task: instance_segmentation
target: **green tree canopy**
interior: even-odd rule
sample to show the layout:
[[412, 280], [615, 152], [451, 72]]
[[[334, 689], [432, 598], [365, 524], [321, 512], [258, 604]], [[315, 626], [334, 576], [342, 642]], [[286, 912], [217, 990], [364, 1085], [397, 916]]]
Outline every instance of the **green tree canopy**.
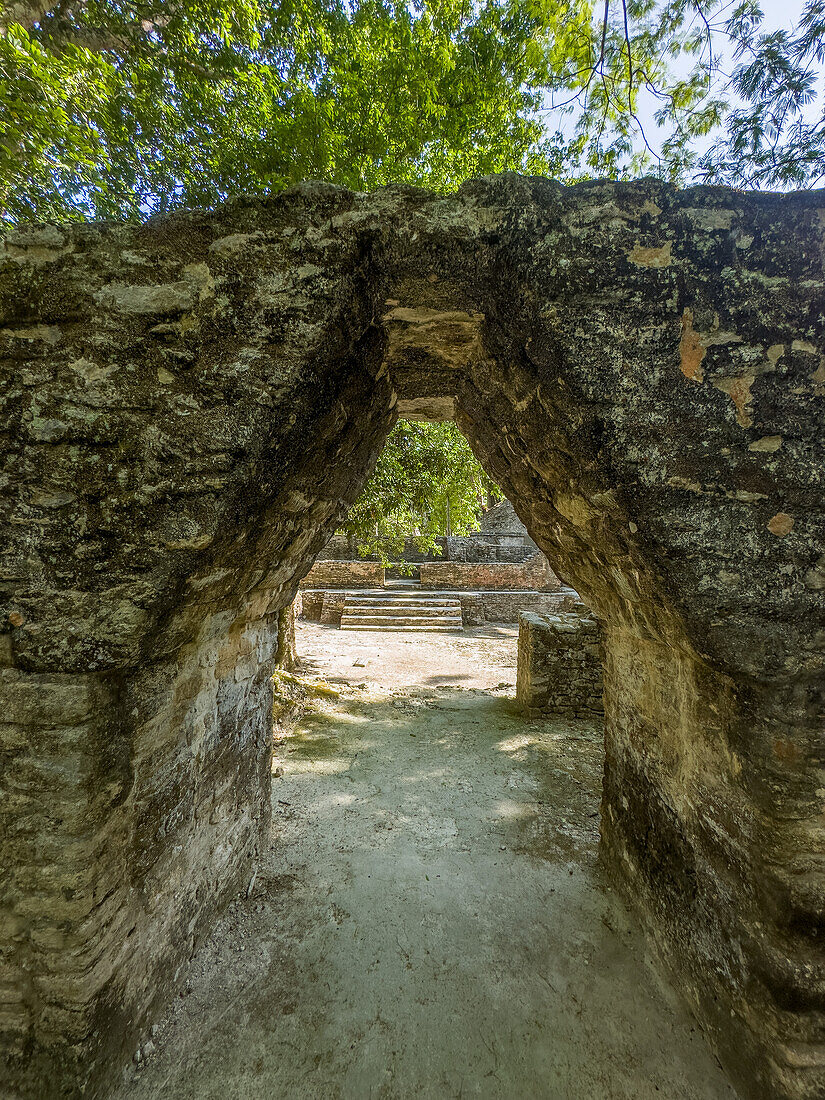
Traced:
[[763, 31], [763, 14], [755, 0], [741, 0], [723, 25], [736, 63], [726, 89], [726, 138], [698, 159], [698, 178], [753, 189], [817, 186], [825, 179], [825, 0], [808, 0], [795, 28]]
[[[796, 29], [767, 33], [756, 0], [740, 0], [733, 8], [715, 0], [409, 0], [8, 0], [0, 13], [0, 215], [8, 220], [80, 217], [137, 217], [178, 205], [211, 205], [232, 193], [268, 194], [305, 178], [322, 178], [363, 190], [399, 180], [447, 191], [469, 176], [509, 169], [573, 178], [654, 171], [673, 179], [701, 178], [758, 187], [812, 183], [822, 176], [825, 151], [821, 66], [825, 44], [825, 0], [809, 0]], [[647, 145], [652, 112], [662, 127]], [[726, 76], [720, 58], [735, 68]]]
[[230, 193], [265, 193], [307, 178], [326, 179], [362, 190], [401, 180], [449, 189], [468, 177], [508, 168], [549, 169], [554, 153], [533, 113], [553, 64], [572, 48], [577, 24], [585, 38], [590, 8], [583, 2], [562, 14], [574, 22], [563, 28], [553, 9], [492, 2], [480, 7], [458, 0], [406, 4], [372, 0], [269, 0], [61, 0], [40, 3], [21, 0], [0, 16], [0, 201], [7, 217], [131, 216], [180, 204], [213, 204]]
[[415, 535], [421, 551], [437, 549], [437, 535], [462, 535], [476, 529], [484, 503], [491, 495], [500, 498], [501, 493], [477, 462], [466, 440], [454, 423], [418, 423], [401, 420], [393, 429], [372, 475], [348, 516], [341, 532], [355, 537], [363, 554], [376, 554], [386, 562], [402, 551], [405, 536]]

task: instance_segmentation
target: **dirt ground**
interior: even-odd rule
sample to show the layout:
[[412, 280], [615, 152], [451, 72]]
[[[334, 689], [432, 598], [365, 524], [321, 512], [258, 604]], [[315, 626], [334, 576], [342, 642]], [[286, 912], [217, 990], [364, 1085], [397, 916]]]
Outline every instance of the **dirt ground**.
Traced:
[[486, 691], [493, 689], [504, 690], [513, 695], [515, 691], [518, 625], [493, 625], [456, 634], [387, 632], [383, 631], [341, 631], [334, 627], [299, 621], [297, 642], [303, 674], [325, 678], [330, 683], [367, 683], [371, 692], [412, 689], [416, 692], [437, 686]]
[[597, 854], [602, 735], [596, 722], [524, 721], [514, 707], [516, 628], [488, 628], [457, 635], [361, 633], [301, 623], [297, 641], [310, 687], [282, 677], [278, 690], [306, 695], [306, 711], [294, 727], [277, 729], [273, 765], [273, 838], [250, 895], [235, 902], [194, 959], [185, 992], [147, 1038], [116, 1095], [117, 1100], [169, 1097], [178, 1100], [339, 1100], [479, 1097], [488, 1100], [732, 1100], [735, 1096], [696, 1027], [647, 957], [644, 938], [598, 873]]

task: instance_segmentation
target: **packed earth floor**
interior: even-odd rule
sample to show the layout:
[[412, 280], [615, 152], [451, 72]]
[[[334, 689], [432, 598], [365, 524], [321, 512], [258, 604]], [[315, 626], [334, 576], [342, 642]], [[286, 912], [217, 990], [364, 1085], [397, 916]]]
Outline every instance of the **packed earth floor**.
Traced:
[[718, 1100], [735, 1098], [700, 1031], [650, 959], [644, 937], [599, 872], [598, 846], [602, 732], [595, 721], [523, 720], [515, 706], [516, 627], [488, 627], [455, 635], [342, 632], [334, 627], [299, 624], [298, 649], [303, 663], [296, 676], [276, 676], [279, 720], [274, 729], [272, 841], [253, 882], [195, 954], [181, 998], [153, 1027], [116, 1093], [118, 1100], [168, 1097], [177, 1100], [344, 1100], [477, 1097], [506, 1100]]

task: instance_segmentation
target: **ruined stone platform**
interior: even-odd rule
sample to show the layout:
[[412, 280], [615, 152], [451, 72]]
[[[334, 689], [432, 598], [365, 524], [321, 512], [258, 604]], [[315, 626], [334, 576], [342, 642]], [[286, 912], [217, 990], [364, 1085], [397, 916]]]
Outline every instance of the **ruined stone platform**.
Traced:
[[340, 629], [345, 630], [373, 630], [459, 632], [463, 629], [461, 600], [457, 595], [436, 595], [421, 590], [416, 586], [411, 585], [407, 588], [385, 589], [382, 594], [354, 595], [348, 597], [340, 617]]
[[296, 600], [296, 615], [310, 621], [341, 626], [345, 609], [348, 605], [354, 608], [360, 600], [375, 607], [385, 601], [405, 600], [405, 608], [412, 607], [410, 601], [417, 598], [427, 607], [433, 608], [445, 601], [457, 604], [460, 611], [461, 627], [480, 626], [486, 623], [517, 623], [522, 612], [551, 613], [565, 609], [579, 598], [573, 589], [566, 586], [552, 592], [523, 590], [453, 589], [427, 590], [415, 581], [388, 582], [385, 587], [363, 588], [310, 588], [301, 590]]

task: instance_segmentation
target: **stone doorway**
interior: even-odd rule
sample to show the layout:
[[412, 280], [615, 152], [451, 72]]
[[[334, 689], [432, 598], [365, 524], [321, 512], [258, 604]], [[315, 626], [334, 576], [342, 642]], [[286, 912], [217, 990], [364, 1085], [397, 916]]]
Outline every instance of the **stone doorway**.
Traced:
[[652, 181], [562, 188], [548, 181], [507, 176], [469, 183], [454, 197], [391, 188], [372, 197], [320, 186], [130, 226], [44, 227], [7, 234], [0, 271], [4, 394], [2, 702], [3, 815], [0, 947], [4, 1072], [26, 1095], [56, 1080], [68, 1096], [98, 1092], [181, 981], [201, 935], [254, 874], [269, 819], [269, 711], [279, 615], [360, 486], [397, 415], [454, 416], [534, 537], [601, 619], [605, 646], [606, 763], [601, 813], [604, 864], [647, 922], [681, 992], [702, 1022], [731, 1075], [751, 1096], [801, 1100], [824, 1092], [821, 924], [823, 662], [823, 297], [821, 195], [759, 196], [712, 189], [680, 192]]

